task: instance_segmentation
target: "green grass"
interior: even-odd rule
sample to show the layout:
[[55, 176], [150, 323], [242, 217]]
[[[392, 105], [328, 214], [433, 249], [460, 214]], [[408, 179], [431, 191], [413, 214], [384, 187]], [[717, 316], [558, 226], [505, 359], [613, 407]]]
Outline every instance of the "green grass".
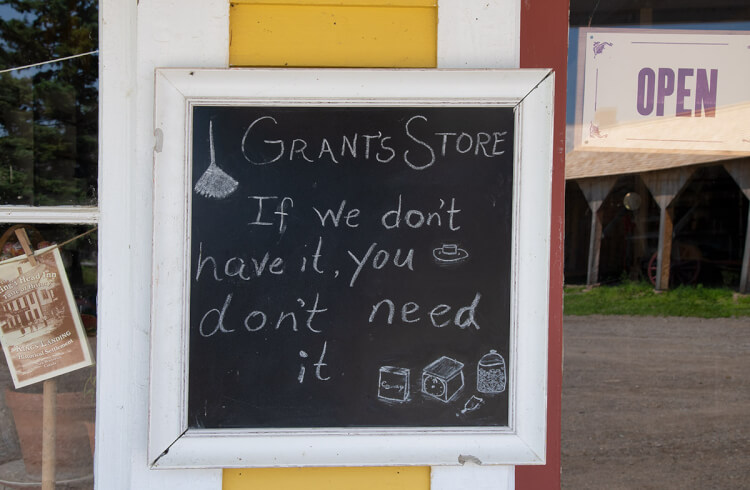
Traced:
[[83, 283], [85, 285], [96, 285], [97, 281], [97, 266], [86, 266], [82, 265], [81, 268], [82, 269]]
[[670, 291], [656, 292], [651, 284], [643, 282], [626, 282], [619, 285], [594, 287], [590, 289], [580, 286], [566, 286], [564, 290], [564, 313], [568, 315], [590, 315], [594, 314], [611, 315], [659, 316], [676, 316], [710, 318], [750, 316], [750, 295], [740, 295], [729, 289], [680, 286]]

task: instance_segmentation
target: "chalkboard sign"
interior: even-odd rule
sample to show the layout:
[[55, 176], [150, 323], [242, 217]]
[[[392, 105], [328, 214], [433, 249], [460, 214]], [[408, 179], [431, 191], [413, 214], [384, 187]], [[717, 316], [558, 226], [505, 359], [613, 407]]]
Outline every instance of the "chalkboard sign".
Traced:
[[[192, 109], [192, 201], [190, 314], [189, 426], [197, 428], [257, 427], [507, 426], [511, 263], [514, 109], [506, 107], [230, 107], [200, 106]], [[483, 369], [479, 362], [488, 355], [497, 362], [494, 368]]]
[[292, 465], [455, 464], [466, 455], [491, 464], [544, 462], [547, 314], [549, 263], [552, 78], [548, 70], [469, 71], [379, 70], [200, 70], [166, 69], [157, 71], [154, 185], [154, 260], [152, 313], [149, 458], [153, 467], [232, 467]]

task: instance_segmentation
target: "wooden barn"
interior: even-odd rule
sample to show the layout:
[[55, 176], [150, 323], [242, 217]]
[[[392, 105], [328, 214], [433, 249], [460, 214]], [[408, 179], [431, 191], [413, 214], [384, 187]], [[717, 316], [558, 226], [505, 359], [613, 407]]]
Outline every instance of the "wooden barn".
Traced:
[[652, 281], [658, 290], [679, 284], [700, 284], [723, 285], [748, 292], [748, 262], [750, 258], [750, 240], [748, 236], [748, 200], [750, 196], [750, 158], [729, 155], [589, 151], [570, 151], [566, 158], [566, 195], [565, 268], [566, 282], [592, 284], [642, 278]]

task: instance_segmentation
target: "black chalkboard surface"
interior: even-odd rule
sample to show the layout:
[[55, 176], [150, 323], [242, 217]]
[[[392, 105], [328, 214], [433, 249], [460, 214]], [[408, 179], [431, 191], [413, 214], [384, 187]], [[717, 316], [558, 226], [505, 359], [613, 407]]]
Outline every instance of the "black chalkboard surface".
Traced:
[[188, 427], [193, 428], [445, 427], [508, 426], [510, 367], [510, 314], [514, 109], [505, 107], [428, 107], [196, 106], [192, 114], [191, 267], [189, 289], [190, 332], [188, 388]]

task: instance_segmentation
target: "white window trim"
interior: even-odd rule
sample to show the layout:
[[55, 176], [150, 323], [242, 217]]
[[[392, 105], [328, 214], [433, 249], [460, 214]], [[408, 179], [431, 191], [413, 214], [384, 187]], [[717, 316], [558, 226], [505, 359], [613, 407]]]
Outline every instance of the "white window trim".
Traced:
[[59, 206], [51, 207], [15, 206], [0, 206], [0, 222], [7, 223], [34, 223], [57, 224], [96, 224], [99, 219], [99, 209], [95, 206]]

